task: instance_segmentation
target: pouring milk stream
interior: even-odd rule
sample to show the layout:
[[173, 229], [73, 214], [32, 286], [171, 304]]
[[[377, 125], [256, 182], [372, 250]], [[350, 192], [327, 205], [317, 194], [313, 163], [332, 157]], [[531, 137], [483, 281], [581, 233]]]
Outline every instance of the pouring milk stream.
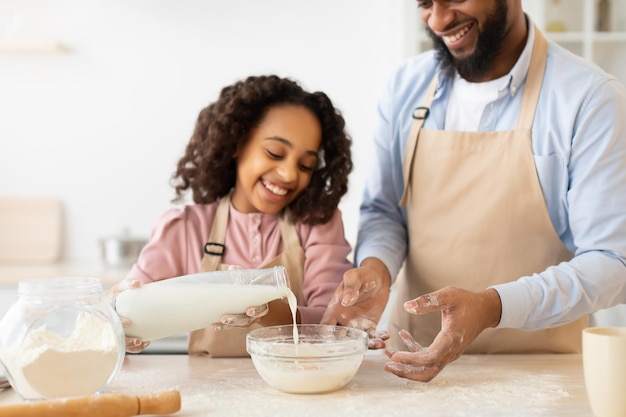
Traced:
[[115, 302], [115, 308], [118, 314], [129, 319], [132, 324], [124, 330], [127, 336], [140, 338], [147, 341], [175, 335], [203, 328], [220, 321], [223, 315], [242, 313], [250, 306], [259, 306], [276, 299], [287, 298], [292, 314], [294, 326], [293, 337], [296, 345], [299, 341], [296, 319], [297, 299], [288, 286], [285, 268], [280, 265], [272, 268], [262, 269], [240, 269], [217, 271], [187, 275], [146, 284], [138, 288], [124, 291], [117, 295]]

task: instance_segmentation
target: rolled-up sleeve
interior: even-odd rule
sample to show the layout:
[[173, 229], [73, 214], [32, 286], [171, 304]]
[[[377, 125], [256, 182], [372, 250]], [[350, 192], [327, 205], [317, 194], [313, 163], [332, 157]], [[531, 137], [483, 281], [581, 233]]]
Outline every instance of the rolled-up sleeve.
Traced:
[[[521, 328], [531, 330], [561, 325], [604, 308], [626, 302], [626, 118], [626, 89], [615, 80], [607, 77], [592, 85], [594, 72], [573, 74], [585, 93], [580, 100], [564, 97], [550, 104], [550, 98], [545, 100], [544, 106], [548, 111], [538, 111], [538, 124], [532, 131], [562, 140], [545, 141], [534, 149], [534, 153], [564, 160], [562, 169], [559, 164], [536, 164], [540, 180], [553, 225], [565, 245], [574, 255], [571, 260], [548, 268], [543, 272], [494, 287], [500, 295], [503, 309], [499, 327]], [[557, 113], [573, 115], [570, 122], [565, 116], [556, 117]], [[583, 80], [591, 84], [583, 87]]]

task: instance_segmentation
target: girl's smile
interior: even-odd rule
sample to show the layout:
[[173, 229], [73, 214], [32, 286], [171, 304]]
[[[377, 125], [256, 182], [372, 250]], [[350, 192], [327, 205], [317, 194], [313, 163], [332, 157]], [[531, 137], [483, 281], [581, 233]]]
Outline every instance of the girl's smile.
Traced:
[[263, 180], [262, 183], [264, 187], [274, 195], [280, 196], [284, 196], [287, 194], [288, 190], [279, 186], [275, 184], [270, 183], [269, 181]]

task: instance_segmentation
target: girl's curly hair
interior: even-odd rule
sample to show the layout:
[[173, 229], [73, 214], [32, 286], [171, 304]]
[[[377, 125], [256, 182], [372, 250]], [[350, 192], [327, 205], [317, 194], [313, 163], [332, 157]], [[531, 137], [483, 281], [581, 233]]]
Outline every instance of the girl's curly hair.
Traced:
[[305, 106], [319, 119], [322, 131], [319, 159], [308, 186], [288, 207], [292, 221], [299, 221], [313, 225], [329, 221], [348, 187], [348, 177], [353, 167], [351, 159], [351, 139], [345, 131], [345, 120], [324, 92], [307, 92], [295, 81], [273, 75], [248, 77], [222, 89], [218, 100], [204, 108], [199, 114], [193, 134], [172, 178], [176, 193], [174, 201], [181, 202], [187, 190], [191, 189], [194, 202], [200, 204], [213, 203], [226, 194], [235, 186], [237, 161], [234, 155], [248, 142], [251, 132], [262, 120], [271, 107], [285, 105]]

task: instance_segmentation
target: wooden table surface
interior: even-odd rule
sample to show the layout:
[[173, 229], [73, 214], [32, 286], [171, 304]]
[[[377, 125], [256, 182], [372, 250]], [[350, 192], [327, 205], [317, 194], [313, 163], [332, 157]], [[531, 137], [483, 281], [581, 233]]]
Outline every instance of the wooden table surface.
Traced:
[[[380, 352], [368, 352], [357, 374], [347, 386], [333, 393], [313, 395], [300, 395], [283, 393], [268, 386], [257, 373], [249, 358], [221, 359], [183, 355], [161, 355], [149, 354], [127, 355], [121, 371], [109, 387], [106, 393], [143, 394], [168, 390], [179, 390], [182, 398], [182, 409], [174, 415], [178, 417], [197, 416], [360, 416], [432, 416], [437, 417], [476, 416], [559, 416], [592, 417], [584, 386], [581, 355], [465, 355], [449, 365], [430, 383], [420, 383], [399, 378], [382, 370], [387, 358]], [[0, 405], [20, 403], [21, 399], [12, 389], [0, 392]]]

